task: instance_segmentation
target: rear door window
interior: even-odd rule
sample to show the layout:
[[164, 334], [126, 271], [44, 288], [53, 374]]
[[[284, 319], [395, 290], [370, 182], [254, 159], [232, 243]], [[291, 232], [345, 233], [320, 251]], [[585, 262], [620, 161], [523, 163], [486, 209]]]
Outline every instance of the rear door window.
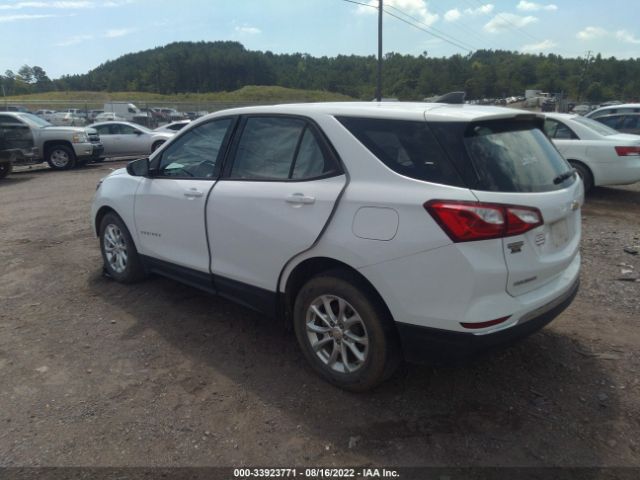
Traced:
[[404, 176], [424, 181], [455, 186], [463, 186], [462, 180], [426, 122], [353, 117], [338, 117], [339, 121], [374, 155], [390, 169]]
[[338, 173], [339, 168], [334, 159], [323, 145], [314, 128], [303, 118], [277, 116], [246, 117], [235, 151], [235, 155], [229, 176], [233, 180], [244, 180], [280, 181], [317, 179]]
[[550, 138], [557, 139], [564, 139], [569, 140], [574, 139], [578, 139], [577, 135], [565, 124], [559, 121], [552, 119], [546, 118], [544, 128], [545, 132]]

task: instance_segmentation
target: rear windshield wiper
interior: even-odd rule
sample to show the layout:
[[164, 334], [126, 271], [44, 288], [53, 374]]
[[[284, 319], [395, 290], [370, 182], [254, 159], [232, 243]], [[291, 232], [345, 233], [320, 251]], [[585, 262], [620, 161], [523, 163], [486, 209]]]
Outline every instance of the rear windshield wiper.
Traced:
[[557, 185], [563, 182], [569, 178], [570, 178], [576, 174], [576, 170], [572, 168], [572, 169], [561, 174], [560, 174], [552, 180], [554, 184]]

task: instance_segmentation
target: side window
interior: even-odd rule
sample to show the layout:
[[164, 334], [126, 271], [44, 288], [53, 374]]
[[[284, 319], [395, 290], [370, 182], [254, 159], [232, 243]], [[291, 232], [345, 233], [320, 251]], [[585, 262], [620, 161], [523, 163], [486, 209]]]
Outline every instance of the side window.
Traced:
[[92, 127], [96, 129], [99, 135], [107, 135], [111, 134], [110, 127], [110, 125], [99, 125], [101, 126]]
[[16, 118], [12, 116], [6, 115], [0, 115], [0, 124], [7, 125], [16, 125], [20, 126], [24, 125], [23, 122]]
[[544, 130], [549, 138], [556, 139], [566, 139], [564, 140], [576, 139], [578, 138], [576, 134], [565, 124], [556, 120], [546, 118], [544, 126]]
[[565, 140], [577, 139], [577, 135], [565, 124], [561, 122], [557, 122], [557, 127], [554, 138], [557, 139], [567, 139]]
[[236, 148], [230, 177], [234, 179], [259, 180], [303, 180], [317, 178], [339, 170], [333, 158], [325, 149], [311, 125], [303, 119], [282, 117], [249, 117], [246, 121]]
[[544, 131], [546, 135], [550, 138], [555, 138], [556, 131], [558, 126], [557, 122], [554, 121], [547, 118], [544, 123]]
[[638, 128], [638, 120], [639, 116], [637, 115], [627, 115], [626, 117], [625, 115], [621, 128], [624, 129], [634, 130]]
[[283, 180], [289, 177], [299, 139], [305, 128], [305, 122], [299, 119], [278, 117], [251, 117], [246, 120], [236, 151], [232, 169], [230, 174], [232, 178], [243, 179]]
[[596, 120], [605, 125], [609, 127], [617, 130], [620, 126], [622, 116], [618, 115], [611, 115], [613, 116], [602, 117], [596, 118]]
[[426, 122], [352, 117], [338, 117], [339, 121], [374, 155], [390, 169], [402, 175], [419, 180], [455, 186], [462, 186], [462, 180]]
[[216, 178], [219, 170], [219, 154], [229, 128], [232, 122], [231, 117], [202, 124], [185, 133], [165, 149], [160, 159], [157, 177], [204, 178]]
[[137, 129], [129, 125], [123, 124], [118, 125], [119, 129], [119, 133], [125, 135], [134, 135], [139, 133], [140, 131]]
[[299, 146], [297, 155], [293, 165], [292, 172], [289, 178], [298, 180], [318, 177], [332, 170], [332, 163], [325, 155], [313, 131], [307, 127], [304, 132]]

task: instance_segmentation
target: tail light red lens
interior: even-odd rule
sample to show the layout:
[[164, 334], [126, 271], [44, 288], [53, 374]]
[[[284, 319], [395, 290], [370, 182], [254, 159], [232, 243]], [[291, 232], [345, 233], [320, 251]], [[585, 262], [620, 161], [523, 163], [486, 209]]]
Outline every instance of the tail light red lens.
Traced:
[[640, 156], [640, 146], [616, 146], [615, 149], [618, 156]]
[[537, 208], [529, 207], [477, 202], [437, 200], [433, 200], [424, 204], [424, 207], [454, 242], [464, 242], [506, 237], [521, 234], [533, 229], [543, 224], [542, 214]]

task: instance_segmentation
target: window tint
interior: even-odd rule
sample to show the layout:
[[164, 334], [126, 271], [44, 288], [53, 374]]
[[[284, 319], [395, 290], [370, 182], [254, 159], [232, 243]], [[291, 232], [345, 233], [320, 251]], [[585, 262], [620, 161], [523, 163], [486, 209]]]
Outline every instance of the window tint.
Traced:
[[625, 115], [622, 125], [621, 129], [637, 129], [638, 127], [638, 120], [639, 116], [637, 115], [627, 115], [626, 117]]
[[479, 180], [479, 188], [484, 190], [506, 192], [535, 192], [550, 191], [565, 187], [575, 181], [573, 176], [559, 184], [555, 184], [554, 179], [560, 174], [568, 171], [570, 167], [542, 132], [536, 128], [527, 128], [504, 122], [484, 122], [469, 126], [465, 135], [464, 143]]
[[129, 135], [134, 135], [142, 132], [139, 131], [139, 130], [129, 125], [123, 124], [119, 124], [121, 125], [118, 125], [119, 132], [120, 134]]
[[25, 125], [20, 120], [12, 116], [8, 115], [0, 115], [0, 123], [7, 125]]
[[94, 128], [98, 131], [99, 135], [107, 135], [111, 134], [111, 130], [110, 125], [99, 125], [101, 126], [92, 127]]
[[301, 141], [290, 178], [295, 179], [304, 179], [318, 177], [330, 171], [332, 163], [328, 162], [314, 133], [310, 128], [306, 128]]
[[462, 181], [426, 123], [421, 121], [408, 121], [351, 117], [339, 117], [338, 119], [364, 146], [388, 167], [400, 174], [420, 180], [450, 185], [461, 186]]
[[162, 154], [159, 170], [157, 176], [166, 177], [207, 178], [216, 178], [219, 170], [218, 162], [221, 148], [232, 119], [228, 118], [213, 121], [200, 125], [177, 138]]
[[578, 139], [577, 135], [565, 124], [556, 120], [550, 119], [546, 119], [544, 127], [546, 133], [550, 138], [557, 139]]
[[602, 117], [596, 118], [597, 121], [611, 128], [615, 129], [619, 128], [620, 122], [621, 122], [622, 116], [618, 115], [614, 115], [612, 116]]
[[305, 122], [299, 119], [289, 118], [252, 117], [247, 119], [236, 152], [231, 174], [231, 178], [244, 179], [288, 179], [300, 137], [305, 127]]
[[229, 177], [236, 179], [259, 180], [303, 180], [321, 177], [339, 171], [334, 158], [326, 148], [312, 126], [302, 118], [266, 117], [247, 117], [235, 152], [235, 156]]

